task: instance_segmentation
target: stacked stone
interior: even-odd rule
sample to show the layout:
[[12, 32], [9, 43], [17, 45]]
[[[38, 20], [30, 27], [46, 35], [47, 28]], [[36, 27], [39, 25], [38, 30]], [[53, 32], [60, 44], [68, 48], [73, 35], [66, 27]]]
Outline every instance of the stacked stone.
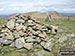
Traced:
[[37, 44], [38, 46], [38, 44], [44, 48], [50, 51], [51, 51], [52, 48], [54, 44], [53, 43], [51, 39], [48, 39], [50, 38], [46, 35], [52, 33], [53, 31], [55, 35], [57, 31], [56, 30], [58, 29], [53, 29], [52, 26], [47, 26], [49, 25], [42, 24], [33, 19], [29, 17], [27, 17], [23, 15], [17, 15], [12, 19], [8, 20], [8, 21], [5, 25], [1, 26], [0, 33], [0, 43], [4, 45], [8, 45], [12, 47], [22, 48], [26, 48], [28, 50], [32, 49], [35, 44]]

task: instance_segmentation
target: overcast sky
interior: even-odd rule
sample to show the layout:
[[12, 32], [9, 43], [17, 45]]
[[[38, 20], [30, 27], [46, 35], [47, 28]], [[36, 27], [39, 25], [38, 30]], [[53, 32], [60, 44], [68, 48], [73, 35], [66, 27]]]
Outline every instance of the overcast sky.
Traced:
[[1, 14], [5, 14], [18, 13], [22, 13], [27, 12], [38, 11], [42, 12], [49, 11], [53, 11], [62, 12], [66, 12], [67, 14], [67, 12], [71, 13], [75, 13], [75, 0], [0, 0], [0, 16]]

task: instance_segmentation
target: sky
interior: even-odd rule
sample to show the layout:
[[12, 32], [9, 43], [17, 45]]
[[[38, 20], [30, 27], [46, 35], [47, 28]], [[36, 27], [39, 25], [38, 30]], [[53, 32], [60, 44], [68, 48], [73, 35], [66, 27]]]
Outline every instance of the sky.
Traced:
[[0, 0], [0, 15], [10, 14], [17, 13], [21, 13], [30, 12], [37, 11], [41, 12], [52, 11], [56, 11], [60, 13], [75, 13], [75, 0]]

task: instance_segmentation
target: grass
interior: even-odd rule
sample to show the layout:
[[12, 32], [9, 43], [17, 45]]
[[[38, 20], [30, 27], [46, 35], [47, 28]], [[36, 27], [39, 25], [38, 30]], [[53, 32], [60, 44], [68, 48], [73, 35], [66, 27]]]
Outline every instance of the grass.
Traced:
[[20, 50], [22, 51], [15, 51], [18, 49], [15, 47], [3, 46], [0, 50], [0, 56], [14, 56], [18, 55], [21, 56], [23, 52], [24, 53], [25, 53], [29, 52], [25, 49]]

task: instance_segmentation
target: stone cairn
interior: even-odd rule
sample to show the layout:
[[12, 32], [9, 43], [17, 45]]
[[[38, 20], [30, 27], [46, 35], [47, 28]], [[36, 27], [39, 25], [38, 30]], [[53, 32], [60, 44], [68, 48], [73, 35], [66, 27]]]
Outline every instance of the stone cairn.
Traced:
[[53, 21], [52, 15], [48, 13], [46, 18], [45, 21], [51, 21], [49, 22]]
[[51, 51], [54, 44], [53, 45], [52, 39], [49, 38], [48, 35], [49, 34], [53, 32], [53, 34], [56, 34], [57, 31], [58, 30], [53, 28], [54, 26], [53, 27], [45, 24], [42, 24], [35, 20], [29, 17], [27, 17], [23, 15], [17, 15], [15, 16], [11, 19], [7, 21], [7, 23], [1, 26], [0, 31], [0, 46], [3, 45], [7, 45], [11, 47], [22, 48], [24, 48], [28, 50], [32, 49], [35, 44], [39, 45], [45, 49], [49, 50], [50, 51]]

